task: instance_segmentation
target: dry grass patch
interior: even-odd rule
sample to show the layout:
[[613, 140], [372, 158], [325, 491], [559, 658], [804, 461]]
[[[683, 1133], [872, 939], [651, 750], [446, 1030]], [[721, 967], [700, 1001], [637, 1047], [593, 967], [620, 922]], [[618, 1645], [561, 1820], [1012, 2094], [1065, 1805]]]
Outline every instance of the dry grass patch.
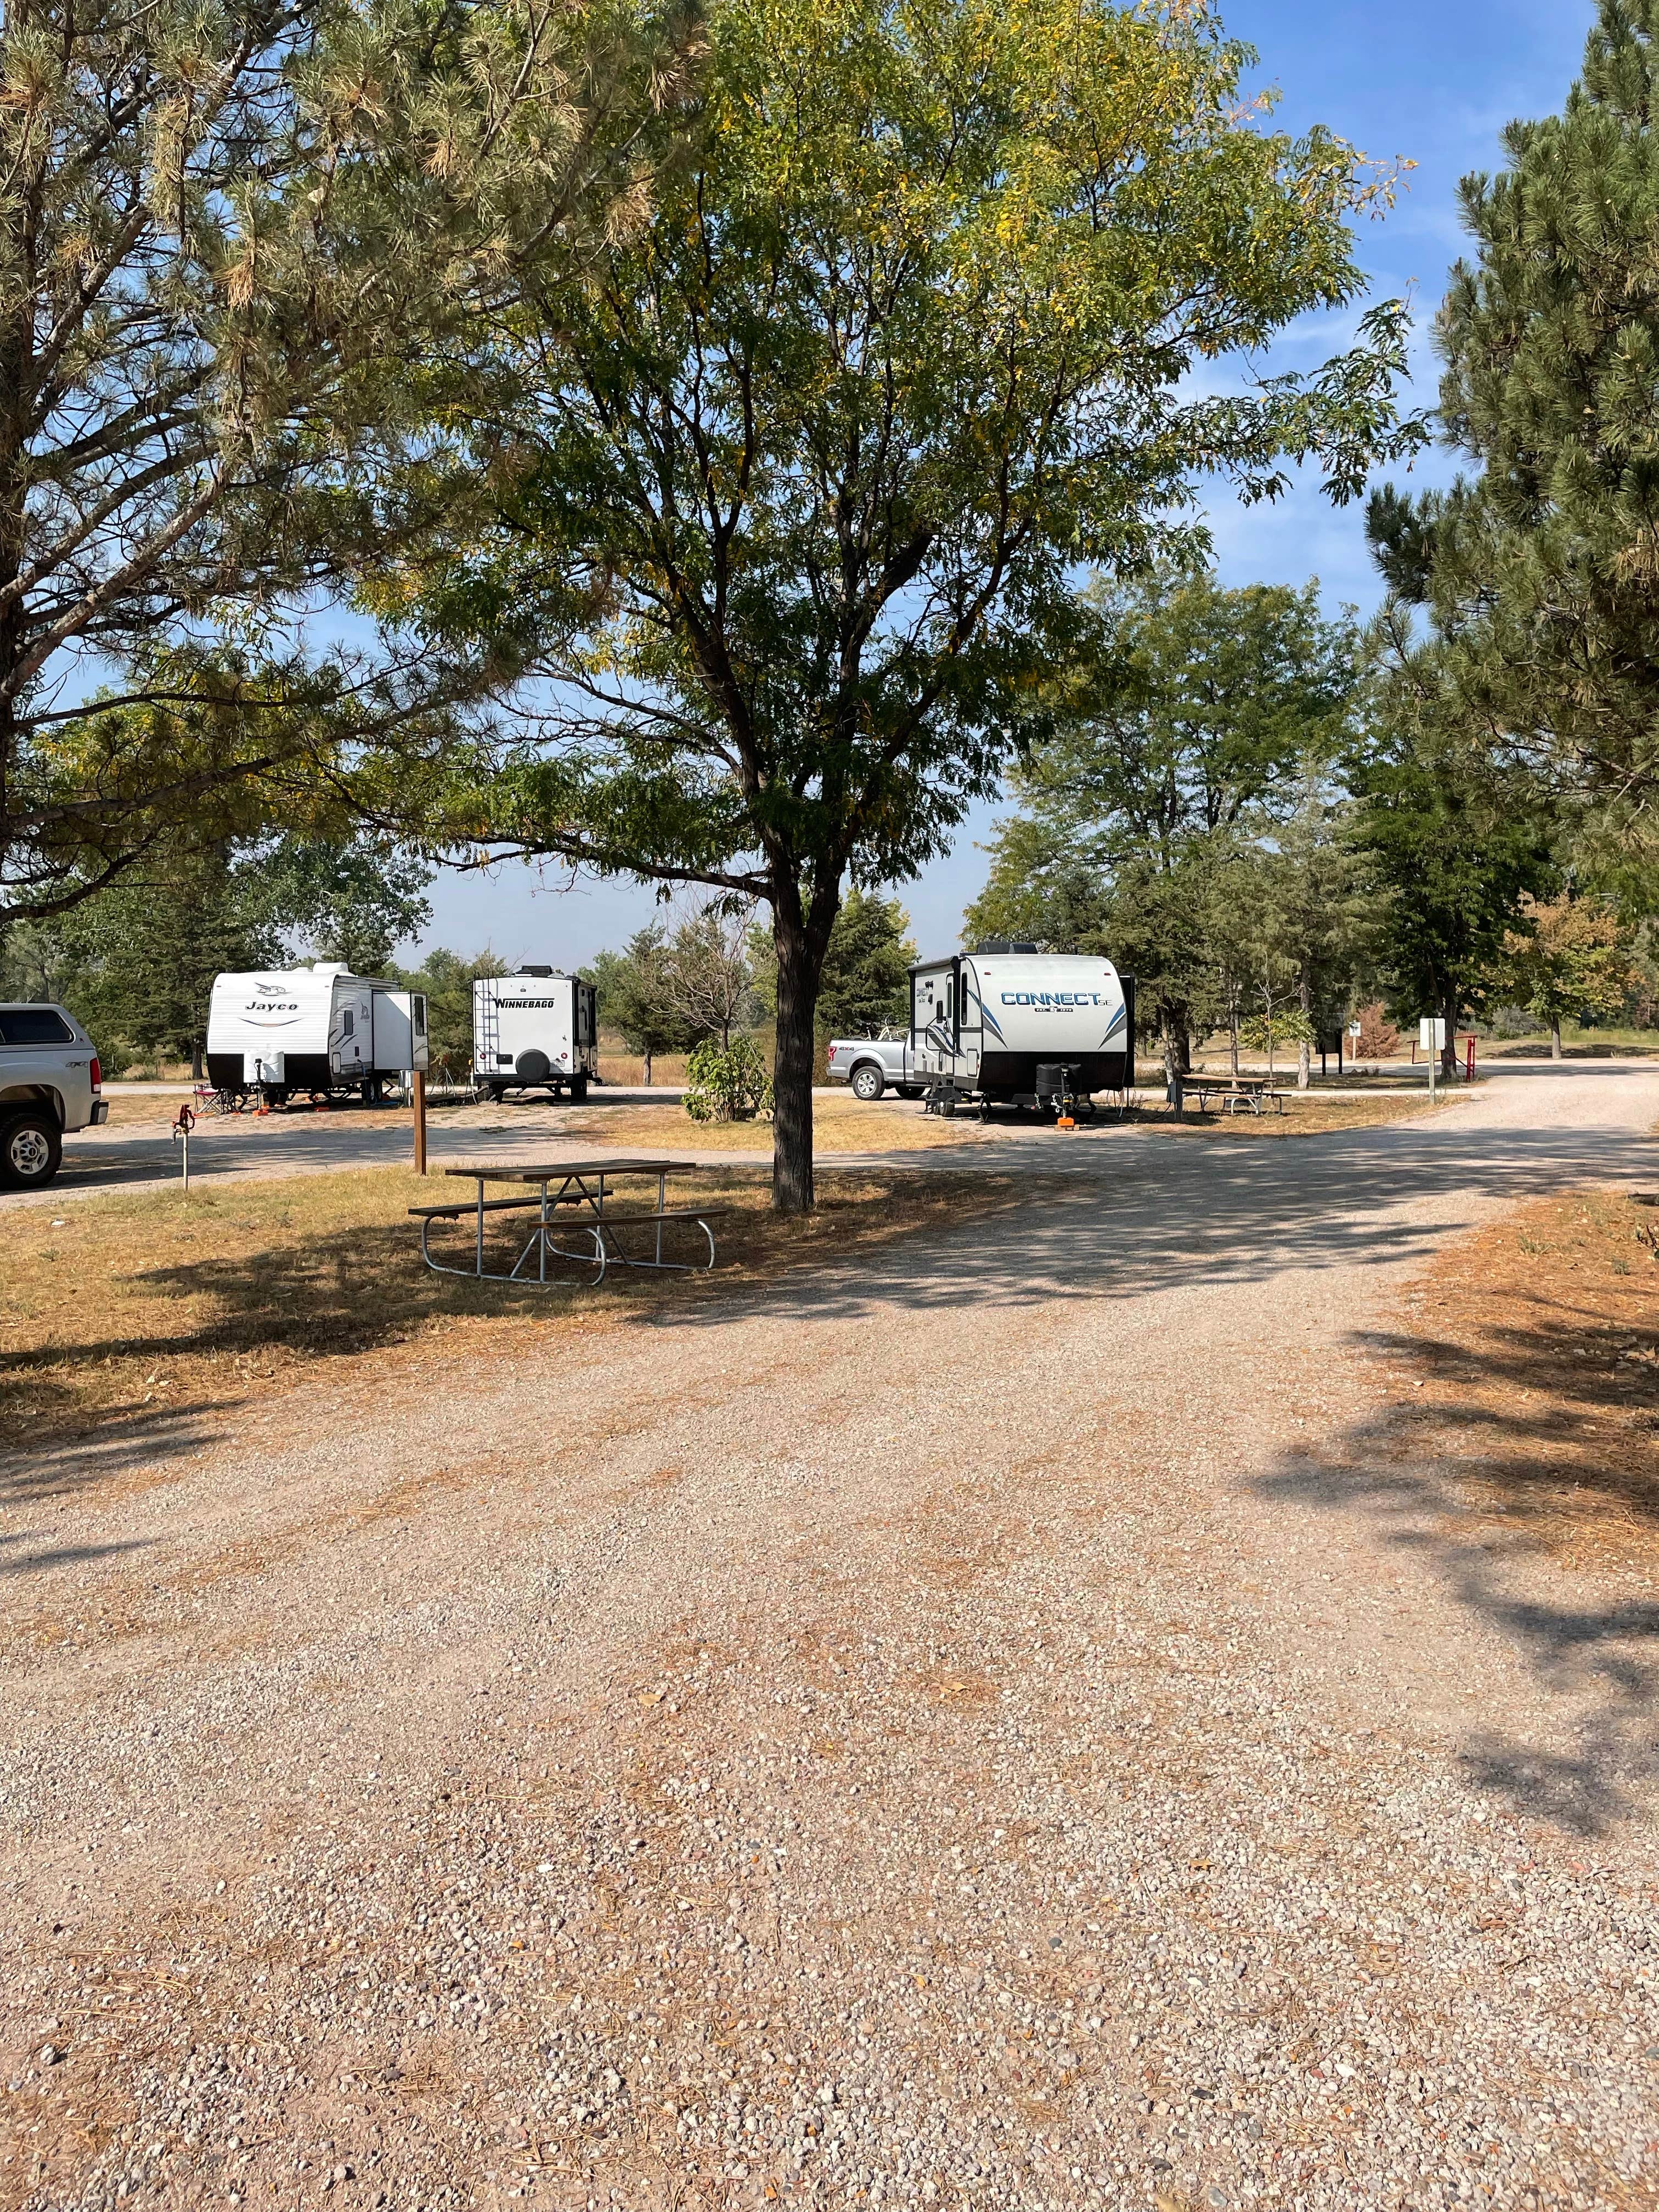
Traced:
[[1431, 1451], [1451, 1463], [1467, 1512], [1475, 1520], [1521, 1530], [1569, 1564], [1595, 1557], [1653, 1566], [1659, 1555], [1659, 1203], [1583, 1191], [1536, 1201], [1444, 1253], [1407, 1296], [1401, 1329], [1379, 1348], [1422, 1386], [1410, 1420], [1412, 1449]]
[[[774, 1134], [770, 1122], [697, 1123], [676, 1103], [643, 1106], [528, 1107], [525, 1122], [502, 1120], [503, 1106], [474, 1109], [467, 1119], [491, 1127], [522, 1129], [532, 1115], [562, 1142], [770, 1158]], [[900, 1152], [987, 1144], [1053, 1131], [1052, 1121], [1032, 1113], [1000, 1112], [981, 1123], [975, 1109], [947, 1118], [926, 1114], [920, 1102], [889, 1101], [866, 1104], [847, 1095], [832, 1094], [814, 1099], [815, 1144], [820, 1154]], [[1297, 1136], [1370, 1127], [1445, 1109], [1446, 1100], [1431, 1109], [1425, 1094], [1338, 1100], [1311, 1094], [1286, 1098], [1285, 1113], [1224, 1115], [1216, 1104], [1206, 1114], [1192, 1104], [1179, 1120], [1161, 1100], [1138, 1104], [1123, 1121], [1103, 1105], [1094, 1122], [1081, 1125], [1097, 1138], [1135, 1128], [1181, 1135]]]
[[1180, 1118], [1162, 1101], [1144, 1103], [1133, 1109], [1127, 1126], [1161, 1130], [1168, 1134], [1228, 1134], [1241, 1137], [1297, 1137], [1368, 1127], [1443, 1113], [1459, 1102], [1457, 1097], [1438, 1099], [1431, 1107], [1425, 1092], [1403, 1095], [1332, 1097], [1313, 1093], [1286, 1095], [1283, 1114], [1271, 1109], [1259, 1115], [1248, 1112], [1225, 1113], [1214, 1103], [1208, 1112], [1201, 1113], [1190, 1103]]
[[[707, 1153], [752, 1153], [770, 1158], [775, 1134], [770, 1121], [696, 1122], [678, 1103], [663, 1105], [570, 1109], [561, 1122], [561, 1137], [619, 1146], [655, 1145]], [[924, 1115], [920, 1102], [863, 1103], [846, 1095], [816, 1095], [813, 1101], [814, 1146], [820, 1153], [902, 1151], [973, 1143], [994, 1133], [969, 1115], [945, 1119]]]
[[[398, 1169], [198, 1184], [187, 1199], [176, 1187], [64, 1197], [57, 1206], [11, 1210], [0, 1245], [0, 1444], [40, 1445], [118, 1426], [128, 1435], [210, 1419], [290, 1384], [317, 1366], [412, 1343], [481, 1357], [543, 1349], [549, 1329], [617, 1325], [643, 1306], [708, 1296], [801, 1263], [836, 1262], [971, 1208], [994, 1210], [1013, 1200], [1014, 1187], [999, 1178], [928, 1179], [910, 1172], [826, 1173], [820, 1181], [818, 1213], [805, 1222], [773, 1215], [768, 1180], [750, 1170], [713, 1170], [676, 1182], [672, 1203], [720, 1202], [718, 1265], [711, 1274], [655, 1276], [617, 1270], [594, 1291], [585, 1267], [549, 1291], [439, 1276], [421, 1265], [409, 1206], [465, 1197], [471, 1187]], [[527, 1216], [495, 1216], [496, 1250], [531, 1233]]]

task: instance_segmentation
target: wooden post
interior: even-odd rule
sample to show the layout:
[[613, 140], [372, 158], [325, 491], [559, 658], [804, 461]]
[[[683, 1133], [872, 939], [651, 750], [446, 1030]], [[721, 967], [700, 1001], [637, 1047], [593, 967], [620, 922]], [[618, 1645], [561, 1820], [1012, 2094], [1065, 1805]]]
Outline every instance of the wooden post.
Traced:
[[425, 1079], [425, 1072], [417, 1068], [412, 1072], [412, 1085], [414, 1122], [414, 1162], [416, 1173], [423, 1176], [428, 1174]]

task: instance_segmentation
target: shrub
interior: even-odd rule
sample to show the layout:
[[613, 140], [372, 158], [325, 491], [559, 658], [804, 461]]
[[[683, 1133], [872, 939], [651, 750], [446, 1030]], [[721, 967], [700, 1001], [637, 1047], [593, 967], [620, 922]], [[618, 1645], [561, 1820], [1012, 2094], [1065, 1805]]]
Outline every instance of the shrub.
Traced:
[[1246, 1016], [1239, 1024], [1240, 1042], [1250, 1050], [1278, 1049], [1288, 1044], [1313, 1043], [1316, 1042], [1312, 1023], [1298, 1005], [1291, 1003], [1274, 1010], [1270, 1018], [1264, 1013]]
[[772, 1085], [758, 1048], [750, 1037], [738, 1036], [724, 1048], [712, 1038], [695, 1047], [688, 1060], [685, 1109], [690, 1117], [698, 1121], [743, 1120], [772, 1113]]
[[1374, 1001], [1359, 1009], [1360, 1032], [1352, 1055], [1356, 1060], [1376, 1060], [1389, 1057], [1398, 1049], [1401, 1032], [1387, 1018], [1381, 1001]]

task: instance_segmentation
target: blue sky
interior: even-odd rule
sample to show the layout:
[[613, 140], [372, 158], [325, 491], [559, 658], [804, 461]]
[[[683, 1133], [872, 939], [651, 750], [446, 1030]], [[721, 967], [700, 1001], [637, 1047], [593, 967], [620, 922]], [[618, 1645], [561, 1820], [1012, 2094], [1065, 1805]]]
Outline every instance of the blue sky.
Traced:
[[[1258, 82], [1279, 88], [1279, 123], [1295, 131], [1320, 121], [1376, 159], [1415, 161], [1394, 212], [1361, 231], [1358, 246], [1377, 300], [1410, 292], [1420, 324], [1414, 356], [1422, 400], [1431, 400], [1436, 380], [1425, 330], [1462, 243], [1455, 211], [1458, 179], [1470, 170], [1497, 167], [1504, 123], [1558, 108], [1577, 70], [1595, 8], [1589, 0], [1224, 0], [1219, 10], [1228, 30], [1259, 50]], [[422, 943], [575, 964], [638, 927], [654, 909], [648, 887], [581, 882], [568, 889], [562, 870], [544, 879], [519, 864], [479, 876], [442, 875], [433, 887], [434, 921]], [[1299, 484], [1280, 502], [1247, 509], [1220, 501], [1210, 509], [1218, 568], [1226, 582], [1302, 581], [1316, 574], [1330, 599], [1370, 606], [1376, 598], [1357, 508], [1333, 509], [1312, 484]], [[975, 842], [986, 836], [996, 810], [984, 810], [965, 826], [951, 856], [900, 890], [924, 955], [949, 950], [957, 939], [963, 907], [983, 879], [985, 861]], [[1274, 366], [1311, 368], [1340, 346], [1346, 326], [1310, 322], [1287, 333], [1275, 351]], [[1419, 465], [1419, 480], [1442, 480], [1448, 465], [1437, 453]]]

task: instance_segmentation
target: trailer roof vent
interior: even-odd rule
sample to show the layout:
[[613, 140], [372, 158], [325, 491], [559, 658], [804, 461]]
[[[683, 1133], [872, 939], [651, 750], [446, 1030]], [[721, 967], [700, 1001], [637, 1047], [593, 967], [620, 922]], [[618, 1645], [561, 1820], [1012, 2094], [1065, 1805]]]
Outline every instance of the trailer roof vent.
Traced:
[[980, 957], [1037, 954], [1040, 949], [1036, 943], [996, 939], [982, 942], [975, 948], [975, 956]]
[[557, 971], [550, 964], [522, 963], [515, 972], [518, 975], [532, 977], [552, 977]]

